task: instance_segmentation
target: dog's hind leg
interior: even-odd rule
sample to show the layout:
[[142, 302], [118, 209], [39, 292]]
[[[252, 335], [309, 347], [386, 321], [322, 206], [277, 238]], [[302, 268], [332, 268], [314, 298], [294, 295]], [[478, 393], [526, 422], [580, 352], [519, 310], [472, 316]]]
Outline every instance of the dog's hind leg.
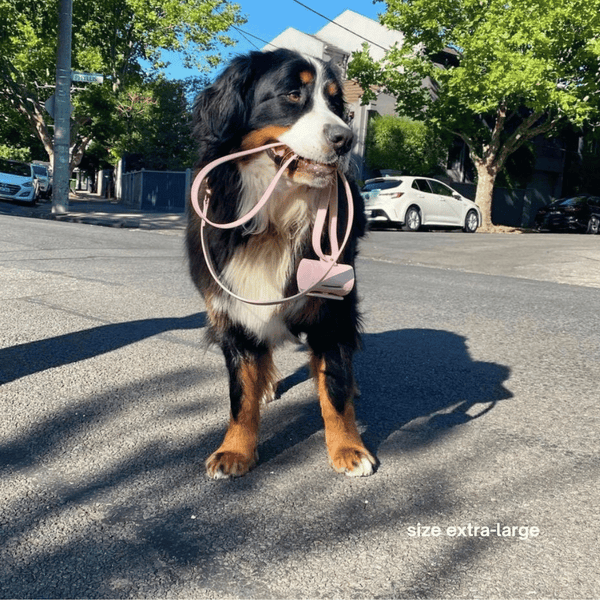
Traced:
[[353, 399], [356, 391], [352, 367], [352, 350], [340, 345], [319, 353], [313, 352], [311, 359], [311, 369], [317, 385], [321, 409], [325, 427], [325, 435], [330, 464], [338, 472], [351, 476], [366, 476], [372, 474], [376, 460], [363, 444], [356, 425]]
[[271, 349], [267, 346], [253, 342], [238, 329], [231, 329], [224, 335], [221, 345], [229, 374], [229, 383], [231, 408], [229, 426], [221, 446], [208, 458], [205, 464], [208, 477], [217, 479], [241, 476], [247, 473], [256, 463], [258, 459], [257, 449], [261, 399], [273, 388], [276, 371], [273, 364]]

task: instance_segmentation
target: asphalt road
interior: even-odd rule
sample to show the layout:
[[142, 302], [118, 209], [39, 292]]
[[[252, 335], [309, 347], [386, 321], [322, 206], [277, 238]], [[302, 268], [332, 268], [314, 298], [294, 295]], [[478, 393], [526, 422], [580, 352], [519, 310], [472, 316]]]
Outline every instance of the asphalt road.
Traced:
[[568, 235], [505, 235], [375, 232], [364, 245], [357, 271], [365, 323], [364, 348], [355, 363], [362, 396], [356, 407], [364, 440], [381, 462], [372, 478], [353, 479], [335, 474], [327, 465], [321, 418], [301, 347], [287, 346], [276, 356], [282, 374], [281, 396], [264, 412], [259, 464], [247, 477], [230, 481], [207, 480], [201, 463], [219, 442], [227, 423], [226, 376], [220, 355], [203, 344], [204, 308], [187, 278], [181, 231], [147, 232], [0, 216], [0, 539], [0, 594], [1, 598], [596, 598], [600, 596], [599, 455], [600, 237]]

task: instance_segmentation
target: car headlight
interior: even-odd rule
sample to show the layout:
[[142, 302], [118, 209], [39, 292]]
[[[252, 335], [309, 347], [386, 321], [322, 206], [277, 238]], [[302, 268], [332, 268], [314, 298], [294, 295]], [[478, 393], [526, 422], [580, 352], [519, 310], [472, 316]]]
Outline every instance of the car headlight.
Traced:
[[22, 184], [22, 187], [29, 188], [33, 187], [33, 182], [29, 181]]

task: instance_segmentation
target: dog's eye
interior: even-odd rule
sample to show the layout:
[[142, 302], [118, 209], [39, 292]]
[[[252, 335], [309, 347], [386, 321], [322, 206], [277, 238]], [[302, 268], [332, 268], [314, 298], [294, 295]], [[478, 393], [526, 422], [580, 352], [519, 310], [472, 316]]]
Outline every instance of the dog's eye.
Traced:
[[291, 92], [287, 93], [287, 98], [290, 102], [297, 103], [301, 101], [301, 92], [296, 90]]

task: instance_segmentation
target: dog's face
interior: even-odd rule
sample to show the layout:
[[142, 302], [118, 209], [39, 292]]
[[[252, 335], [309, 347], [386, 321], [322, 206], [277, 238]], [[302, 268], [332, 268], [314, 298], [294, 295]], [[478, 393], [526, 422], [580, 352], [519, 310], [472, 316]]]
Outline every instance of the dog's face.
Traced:
[[[346, 170], [353, 137], [352, 132], [344, 120], [344, 103], [341, 83], [335, 71], [327, 64], [288, 50], [263, 53], [255, 52], [235, 60], [204, 95], [221, 113], [221, 118], [214, 119], [213, 135], [217, 135], [216, 127], [220, 127], [224, 135], [235, 139], [227, 150], [256, 148], [271, 142], [280, 141], [286, 145], [267, 151], [268, 157], [277, 168], [292, 153], [300, 157], [291, 164], [286, 173], [288, 179], [296, 183], [319, 187], [329, 184], [337, 169]], [[210, 102], [204, 101], [205, 115], [197, 109], [197, 120], [201, 127], [210, 121], [206, 114]], [[235, 128], [230, 125], [231, 121], [236, 123]]]
[[346, 158], [351, 148], [352, 132], [343, 119], [344, 106], [341, 86], [333, 70], [326, 64], [295, 55], [284, 60], [260, 78], [257, 84], [249, 121], [251, 132], [244, 137], [243, 148], [256, 147], [274, 140], [282, 141], [286, 146], [269, 150], [268, 155], [278, 166], [290, 151], [300, 157], [290, 168], [288, 175], [296, 181], [320, 186], [324, 180], [329, 180], [335, 171]]

